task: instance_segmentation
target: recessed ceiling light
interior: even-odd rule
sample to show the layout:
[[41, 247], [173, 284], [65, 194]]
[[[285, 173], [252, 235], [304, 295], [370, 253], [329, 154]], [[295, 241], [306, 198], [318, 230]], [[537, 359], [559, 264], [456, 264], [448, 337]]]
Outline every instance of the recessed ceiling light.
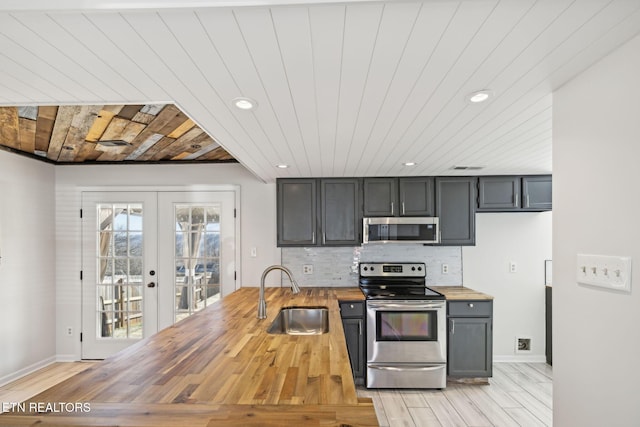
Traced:
[[404, 162], [403, 165], [404, 166], [411, 167], [409, 166], [414, 166], [418, 163], [414, 162]]
[[233, 105], [237, 108], [243, 110], [249, 110], [253, 109], [257, 106], [257, 102], [254, 100], [250, 98], [244, 97], [237, 97], [232, 100]]
[[470, 94], [467, 97], [468, 102], [472, 103], [473, 104], [481, 103], [486, 101], [490, 98], [492, 97], [493, 93], [491, 90], [484, 89], [484, 90], [477, 91]]
[[285, 169], [289, 167], [289, 165], [285, 164], [280, 164], [276, 165], [276, 167], [281, 169]]

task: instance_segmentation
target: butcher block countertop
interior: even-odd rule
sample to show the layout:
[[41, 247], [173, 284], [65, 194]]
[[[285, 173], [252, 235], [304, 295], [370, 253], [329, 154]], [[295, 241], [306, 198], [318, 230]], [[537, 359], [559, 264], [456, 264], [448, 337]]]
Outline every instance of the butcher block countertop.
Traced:
[[[81, 402], [91, 404], [91, 412], [55, 413], [9, 413], [0, 416], [0, 425], [54, 425], [147, 425], [152, 426], [175, 425], [201, 426], [250, 425], [352, 425], [373, 426], [378, 424], [371, 400], [357, 398], [343, 332], [338, 300], [363, 300], [363, 294], [356, 288], [303, 288], [297, 296], [288, 288], [266, 288], [267, 319], [257, 320], [258, 288], [241, 288], [210, 307], [128, 348], [36, 396], [27, 402]], [[267, 334], [266, 330], [282, 306], [325, 306], [329, 308], [329, 332], [321, 335], [297, 336]]]
[[488, 295], [463, 286], [428, 286], [432, 289], [445, 295], [446, 299], [451, 301], [460, 300], [494, 300], [493, 296]]

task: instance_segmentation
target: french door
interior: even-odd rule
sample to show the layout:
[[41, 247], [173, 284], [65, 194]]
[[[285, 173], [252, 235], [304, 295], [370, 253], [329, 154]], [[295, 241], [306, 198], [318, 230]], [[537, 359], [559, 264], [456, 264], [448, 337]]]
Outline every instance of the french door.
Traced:
[[212, 304], [223, 296], [235, 290], [235, 193], [231, 191], [207, 192], [82, 192], [83, 219], [82, 228], [83, 239], [82, 322], [82, 359], [102, 359]]

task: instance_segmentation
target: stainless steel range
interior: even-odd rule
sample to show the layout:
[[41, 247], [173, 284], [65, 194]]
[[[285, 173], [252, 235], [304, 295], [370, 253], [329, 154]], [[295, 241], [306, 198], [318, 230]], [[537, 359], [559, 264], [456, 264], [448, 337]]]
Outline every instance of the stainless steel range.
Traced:
[[425, 263], [361, 263], [359, 267], [359, 285], [366, 298], [367, 328], [367, 388], [446, 388], [446, 319], [445, 296], [425, 286], [426, 268]]

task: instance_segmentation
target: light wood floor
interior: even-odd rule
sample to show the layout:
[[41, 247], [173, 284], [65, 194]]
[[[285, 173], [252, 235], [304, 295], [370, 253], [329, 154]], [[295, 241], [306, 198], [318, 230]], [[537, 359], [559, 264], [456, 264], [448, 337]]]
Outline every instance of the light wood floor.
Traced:
[[448, 384], [446, 390], [369, 390], [362, 388], [358, 389], [359, 397], [372, 397], [380, 426], [426, 427], [507, 426], [552, 426], [552, 368], [544, 363], [495, 363], [490, 385], [480, 385]]
[[98, 362], [74, 362], [72, 363], [54, 363], [31, 374], [25, 376], [15, 381], [0, 387], [0, 402], [7, 403], [19, 403], [24, 401], [88, 368], [93, 364]]
[[[361, 387], [358, 391], [359, 397], [371, 397], [381, 426], [429, 427], [504, 426], [552, 426], [552, 368], [544, 363], [496, 363], [494, 367], [490, 385], [475, 385], [449, 384], [445, 390], [368, 390]], [[75, 363], [56, 363], [0, 388], [0, 402], [21, 402], [86, 369], [96, 362], [77, 362]]]

